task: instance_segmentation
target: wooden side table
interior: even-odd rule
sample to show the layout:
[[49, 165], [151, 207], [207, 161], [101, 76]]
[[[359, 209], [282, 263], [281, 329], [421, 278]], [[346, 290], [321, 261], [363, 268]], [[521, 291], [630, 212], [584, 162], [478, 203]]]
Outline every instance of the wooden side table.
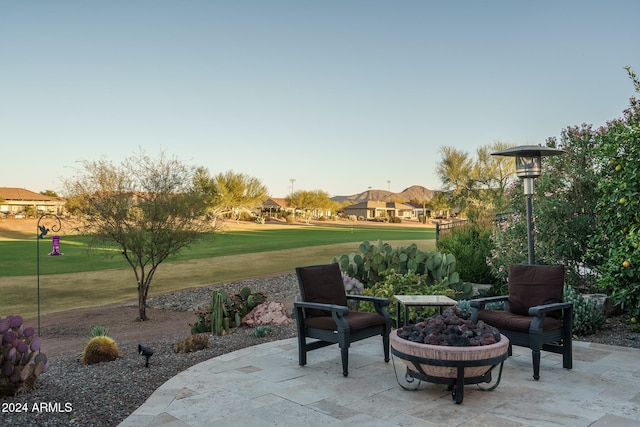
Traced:
[[404, 325], [408, 324], [409, 310], [409, 306], [434, 306], [439, 308], [439, 312], [442, 313], [442, 307], [451, 306], [455, 306], [458, 302], [444, 295], [395, 295], [393, 296], [396, 301], [396, 313], [397, 317], [396, 322], [396, 328], [400, 328], [400, 305], [404, 307]]

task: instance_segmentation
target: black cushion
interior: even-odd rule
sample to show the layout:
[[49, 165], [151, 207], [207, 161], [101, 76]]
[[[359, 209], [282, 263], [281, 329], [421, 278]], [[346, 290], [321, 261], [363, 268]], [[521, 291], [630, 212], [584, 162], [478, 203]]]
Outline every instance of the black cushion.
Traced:
[[[563, 293], [565, 277], [565, 267], [561, 265], [544, 266], [540, 265], [512, 265], [509, 269], [508, 281], [509, 295], [509, 312], [527, 317], [529, 315], [528, 311], [530, 307], [547, 304], [563, 302]], [[547, 313], [548, 316], [560, 318], [562, 314], [560, 310]]]
[[[339, 264], [331, 264], [296, 268], [303, 300], [309, 302], [347, 306], [347, 299]], [[330, 311], [311, 309], [306, 309], [307, 316], [331, 316]]]

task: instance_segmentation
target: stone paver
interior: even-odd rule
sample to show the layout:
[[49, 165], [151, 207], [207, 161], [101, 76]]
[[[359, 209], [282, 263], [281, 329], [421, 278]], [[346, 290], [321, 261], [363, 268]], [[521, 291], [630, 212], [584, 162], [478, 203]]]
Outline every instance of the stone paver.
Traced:
[[398, 384], [395, 369], [402, 382], [404, 365], [398, 360], [384, 364], [380, 340], [371, 338], [351, 345], [349, 377], [342, 377], [340, 354], [336, 345], [309, 352], [306, 367], [298, 367], [296, 339], [268, 343], [224, 355], [199, 364], [177, 375], [154, 392], [145, 403], [121, 423], [120, 427], [169, 426], [306, 426], [462, 426], [466, 427], [487, 426], [640, 426], [640, 349], [574, 342], [574, 370], [563, 370], [561, 355], [543, 352], [540, 381], [533, 381], [530, 350], [514, 346], [514, 354], [505, 363], [500, 385], [493, 391], [480, 391], [476, 385], [465, 385], [464, 400], [459, 406], [455, 404], [446, 386], [423, 382], [416, 391], [403, 390]]

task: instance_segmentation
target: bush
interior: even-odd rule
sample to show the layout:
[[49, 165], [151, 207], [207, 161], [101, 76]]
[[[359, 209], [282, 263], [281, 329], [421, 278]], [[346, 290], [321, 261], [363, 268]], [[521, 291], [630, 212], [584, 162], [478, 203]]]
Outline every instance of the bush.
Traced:
[[493, 222], [485, 219], [486, 220], [474, 220], [455, 227], [442, 234], [437, 243], [437, 249], [441, 252], [450, 253], [454, 255], [457, 261], [456, 270], [462, 280], [478, 283], [493, 283], [494, 279], [491, 269], [487, 264], [487, 258], [491, 256], [491, 251], [494, 247], [491, 238], [494, 227]]
[[565, 302], [573, 302], [573, 332], [575, 335], [582, 336], [596, 333], [604, 324], [607, 318], [602, 310], [598, 309], [597, 305], [594, 301], [586, 300], [570, 286], [565, 286], [564, 293], [564, 298]]
[[640, 249], [640, 218], [638, 214], [640, 206], [639, 196], [640, 176], [638, 165], [640, 161], [640, 100], [631, 97], [631, 105], [624, 113], [624, 118], [609, 122], [606, 132], [602, 132], [599, 140], [598, 161], [600, 176], [597, 187], [598, 202], [596, 206], [598, 225], [593, 241], [593, 252], [597, 259], [595, 270], [599, 273], [598, 284], [603, 291], [609, 294], [614, 304], [629, 312], [633, 316], [640, 316]]
[[186, 338], [175, 344], [173, 349], [175, 353], [188, 353], [198, 351], [209, 347], [209, 337], [206, 335], [199, 334], [197, 335], [192, 335]]
[[[455, 291], [444, 284], [438, 284], [428, 285], [427, 275], [421, 275], [411, 271], [407, 273], [399, 273], [392, 269], [384, 273], [384, 281], [377, 284], [370, 288], [364, 289], [362, 293], [365, 295], [386, 298], [392, 301], [394, 295], [445, 295], [452, 298], [455, 296]], [[428, 317], [436, 313], [437, 307], [410, 307], [409, 312], [410, 319], [415, 319], [418, 317]], [[372, 303], [361, 302], [361, 309], [364, 311], [375, 312]], [[396, 310], [396, 305], [392, 303], [386, 308], [394, 319], [397, 315]]]
[[238, 217], [239, 222], [240, 221], [255, 221], [256, 217], [255, 215], [250, 212], [245, 211], [241, 211]]

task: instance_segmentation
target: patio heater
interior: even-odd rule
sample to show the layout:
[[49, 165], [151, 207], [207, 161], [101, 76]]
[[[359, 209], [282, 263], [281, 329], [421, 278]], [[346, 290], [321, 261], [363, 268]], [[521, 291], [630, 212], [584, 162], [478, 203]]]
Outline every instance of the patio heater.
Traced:
[[[39, 217], [37, 224], [36, 246], [37, 256], [37, 288], [38, 332], [38, 336], [40, 336], [40, 254], [39, 243], [42, 238], [47, 234], [49, 230], [45, 225], [41, 225], [41, 222], [44, 218], [49, 217], [53, 218], [54, 222], [50, 227], [51, 231], [58, 232], [61, 228], [61, 220], [57, 215], [50, 213], [44, 213]], [[62, 255], [59, 251], [59, 236], [54, 236], [54, 239], [52, 240], [53, 250], [49, 255]]]
[[523, 186], [526, 197], [527, 238], [528, 242], [528, 264], [535, 264], [533, 227], [532, 218], [533, 205], [534, 179], [542, 174], [541, 159], [544, 156], [554, 156], [564, 154], [565, 151], [553, 148], [545, 147], [538, 145], [526, 145], [524, 146], [518, 146], [497, 152], [491, 153], [491, 155], [502, 156], [515, 157], [516, 169], [516, 174], [519, 178], [523, 178]]

